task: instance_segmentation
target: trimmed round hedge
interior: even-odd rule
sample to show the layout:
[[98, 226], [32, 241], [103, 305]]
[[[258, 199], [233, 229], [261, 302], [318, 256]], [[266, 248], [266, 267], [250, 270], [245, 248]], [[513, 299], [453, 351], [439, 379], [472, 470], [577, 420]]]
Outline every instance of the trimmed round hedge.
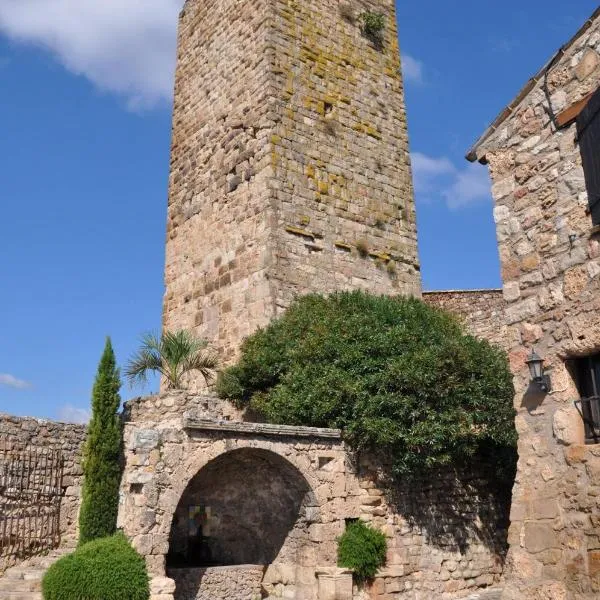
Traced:
[[359, 581], [373, 578], [379, 569], [386, 564], [387, 541], [384, 534], [380, 531], [371, 527], [362, 521], [358, 520], [348, 524], [344, 533], [338, 539], [338, 566], [353, 569], [354, 575]]
[[72, 553], [60, 559], [49, 568], [42, 581], [43, 600], [148, 600], [150, 596], [149, 587], [149, 580], [144, 559], [134, 550], [121, 532], [110, 537], [98, 539], [80, 546]]
[[279, 318], [244, 340], [239, 361], [221, 373], [217, 382], [217, 393], [243, 407], [248, 407], [271, 423], [342, 428], [347, 441], [355, 448], [383, 452], [392, 459], [395, 474], [418, 475], [428, 469], [471, 462], [475, 456], [488, 459], [514, 477], [515, 437], [512, 377], [505, 353], [487, 342], [467, 334], [456, 318], [415, 298], [376, 296], [361, 292], [344, 292], [327, 296], [309, 295], [299, 299]]

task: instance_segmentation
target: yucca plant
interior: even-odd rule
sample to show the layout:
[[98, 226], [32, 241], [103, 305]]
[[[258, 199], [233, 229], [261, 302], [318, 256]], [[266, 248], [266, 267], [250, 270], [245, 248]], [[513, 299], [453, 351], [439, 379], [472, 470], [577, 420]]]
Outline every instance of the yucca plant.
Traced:
[[215, 352], [208, 348], [208, 342], [195, 336], [187, 330], [180, 330], [175, 332], [164, 332], [160, 337], [152, 333], [144, 334], [141, 339], [141, 347], [128, 362], [125, 374], [131, 384], [145, 384], [149, 372], [160, 373], [164, 379], [168, 389], [183, 389], [185, 375], [194, 371], [200, 372], [207, 384], [213, 379], [218, 363], [218, 358]]

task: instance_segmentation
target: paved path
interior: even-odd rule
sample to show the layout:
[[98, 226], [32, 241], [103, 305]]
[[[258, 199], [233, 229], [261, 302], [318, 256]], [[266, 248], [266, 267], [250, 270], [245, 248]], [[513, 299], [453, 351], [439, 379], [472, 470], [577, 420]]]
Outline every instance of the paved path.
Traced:
[[33, 557], [17, 565], [6, 570], [0, 578], [0, 600], [42, 600], [41, 585], [42, 578], [46, 570], [55, 562], [64, 555], [72, 551], [71, 546], [50, 551], [47, 555]]

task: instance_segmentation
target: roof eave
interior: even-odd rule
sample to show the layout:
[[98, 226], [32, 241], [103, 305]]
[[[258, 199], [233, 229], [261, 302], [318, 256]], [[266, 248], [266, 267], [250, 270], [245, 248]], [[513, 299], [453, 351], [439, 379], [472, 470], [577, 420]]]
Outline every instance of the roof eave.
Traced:
[[545, 75], [546, 73], [586, 31], [591, 27], [594, 22], [600, 15], [600, 6], [594, 12], [590, 18], [582, 25], [571, 39], [559, 49], [527, 83], [520, 91], [513, 101], [504, 108], [492, 123], [478, 139], [469, 150], [465, 157], [468, 161], [473, 162], [478, 161], [484, 164], [488, 163], [484, 155], [481, 155], [480, 151], [481, 147], [498, 128], [513, 114], [515, 110], [534, 88]]

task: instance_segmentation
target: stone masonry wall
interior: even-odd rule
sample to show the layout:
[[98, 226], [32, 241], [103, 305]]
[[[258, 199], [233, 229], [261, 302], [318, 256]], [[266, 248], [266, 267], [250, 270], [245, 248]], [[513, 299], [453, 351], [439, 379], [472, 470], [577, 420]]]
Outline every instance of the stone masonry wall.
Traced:
[[[376, 292], [421, 294], [414, 207], [394, 5], [390, 0], [371, 0], [344, 5], [338, 1], [251, 0], [242, 4], [233, 0], [187, 0], [180, 19], [171, 158], [163, 320], [164, 329], [189, 328], [214, 343], [226, 363], [234, 357], [241, 340], [286, 307], [296, 294], [362, 288]], [[360, 34], [358, 15], [366, 8], [386, 14], [385, 42], [380, 50]]]
[[485, 339], [494, 344], [506, 349], [508, 345], [507, 340], [507, 328], [504, 317], [505, 301], [501, 290], [491, 289], [487, 290], [465, 290], [431, 291], [423, 293], [423, 301], [453, 314], [463, 321], [467, 329], [472, 335]]
[[267, 268], [273, 261], [268, 241], [274, 217], [268, 181], [270, 177], [270, 138], [274, 123], [268, 109], [273, 91], [270, 85], [270, 49], [267, 38], [270, 20], [267, 0], [252, 0], [242, 3], [232, 0], [189, 0], [181, 13], [174, 102], [167, 231], [163, 325], [168, 331], [183, 328], [194, 330], [215, 344], [227, 359], [237, 342], [256, 327], [267, 323], [274, 313]]
[[[543, 89], [543, 76], [504, 122], [478, 149], [478, 156], [487, 158], [493, 182], [494, 210], [502, 268], [511, 366], [515, 376], [519, 463], [512, 504], [506, 598], [580, 600], [600, 597], [600, 445], [584, 446], [584, 426], [573, 402], [579, 395], [569, 368], [569, 359], [600, 352], [600, 239], [588, 216], [586, 190], [575, 124], [557, 131], [549, 117], [549, 103], [556, 115], [600, 85], [600, 23], [597, 18], [574, 42], [547, 74], [549, 99]], [[545, 395], [529, 385], [529, 371], [524, 361], [533, 346], [545, 360], [552, 378], [553, 392]]]
[[[204, 520], [203, 536], [237, 536], [229, 516], [247, 514], [245, 502], [260, 497], [258, 504], [270, 515], [281, 498], [276, 490], [271, 490], [273, 498], [253, 492], [262, 472], [280, 468], [289, 489], [303, 496], [295, 523], [273, 532], [274, 523], [263, 520], [252, 506], [250, 522], [239, 519], [242, 538], [248, 527], [257, 541], [269, 531], [269, 544], [279, 543], [276, 558], [268, 565], [261, 586], [270, 597], [317, 600], [319, 571], [336, 567], [337, 537], [342, 533], [347, 519], [361, 518], [385, 532], [388, 542], [387, 564], [370, 587], [354, 591], [355, 600], [398, 598], [402, 600], [421, 600], [435, 596], [443, 600], [461, 598], [498, 582], [501, 575], [506, 531], [507, 505], [492, 493], [492, 486], [482, 473], [442, 472], [431, 480], [388, 486], [385, 468], [363, 455], [358, 463], [336, 432], [223, 420], [221, 407], [211, 416], [212, 401], [180, 394], [173, 402], [165, 393], [158, 398], [135, 401], [137, 408], [149, 406], [151, 420], [126, 421], [125, 430], [126, 465], [122, 488], [119, 522], [138, 550], [145, 556], [153, 578], [164, 577], [174, 516], [186, 514], [185, 497], [193, 498], [193, 506], [202, 504], [202, 485], [210, 504]], [[247, 464], [245, 477], [235, 476], [237, 460]], [[201, 483], [195, 496], [189, 493], [189, 484]], [[143, 411], [130, 412], [143, 420]], [[212, 596], [217, 600], [225, 600], [226, 596]], [[153, 409], [160, 399], [160, 411]], [[273, 484], [265, 482], [265, 491]], [[221, 486], [219, 472], [224, 473]]]
[[[359, 288], [385, 294], [420, 293], [419, 263], [417, 253], [416, 227], [403, 90], [394, 3], [390, 0], [345, 1], [335, 0], [304, 1], [276, 0], [275, 5], [275, 24], [271, 38], [276, 50], [272, 64], [276, 94], [273, 110], [276, 123], [271, 150], [276, 218], [273, 241], [277, 264], [272, 273], [277, 309], [285, 308], [297, 294]], [[366, 10], [383, 13], [386, 20], [382, 49], [360, 34], [360, 14]]]
[[244, 600], [256, 600], [261, 598], [261, 584], [264, 573], [264, 567], [260, 565], [240, 565], [236, 566], [204, 568], [179, 570], [174, 570], [169, 573], [176, 582], [175, 600], [212, 600], [219, 599]]
[[17, 417], [0, 414], [0, 437], [6, 437], [17, 442], [20, 447], [26, 448], [30, 446], [53, 449], [61, 449], [63, 458], [63, 472], [60, 513], [60, 530], [63, 543], [70, 543], [76, 541], [78, 526], [78, 516], [82, 475], [81, 462], [81, 453], [86, 431], [85, 426], [70, 424], [60, 423], [39, 419]]

